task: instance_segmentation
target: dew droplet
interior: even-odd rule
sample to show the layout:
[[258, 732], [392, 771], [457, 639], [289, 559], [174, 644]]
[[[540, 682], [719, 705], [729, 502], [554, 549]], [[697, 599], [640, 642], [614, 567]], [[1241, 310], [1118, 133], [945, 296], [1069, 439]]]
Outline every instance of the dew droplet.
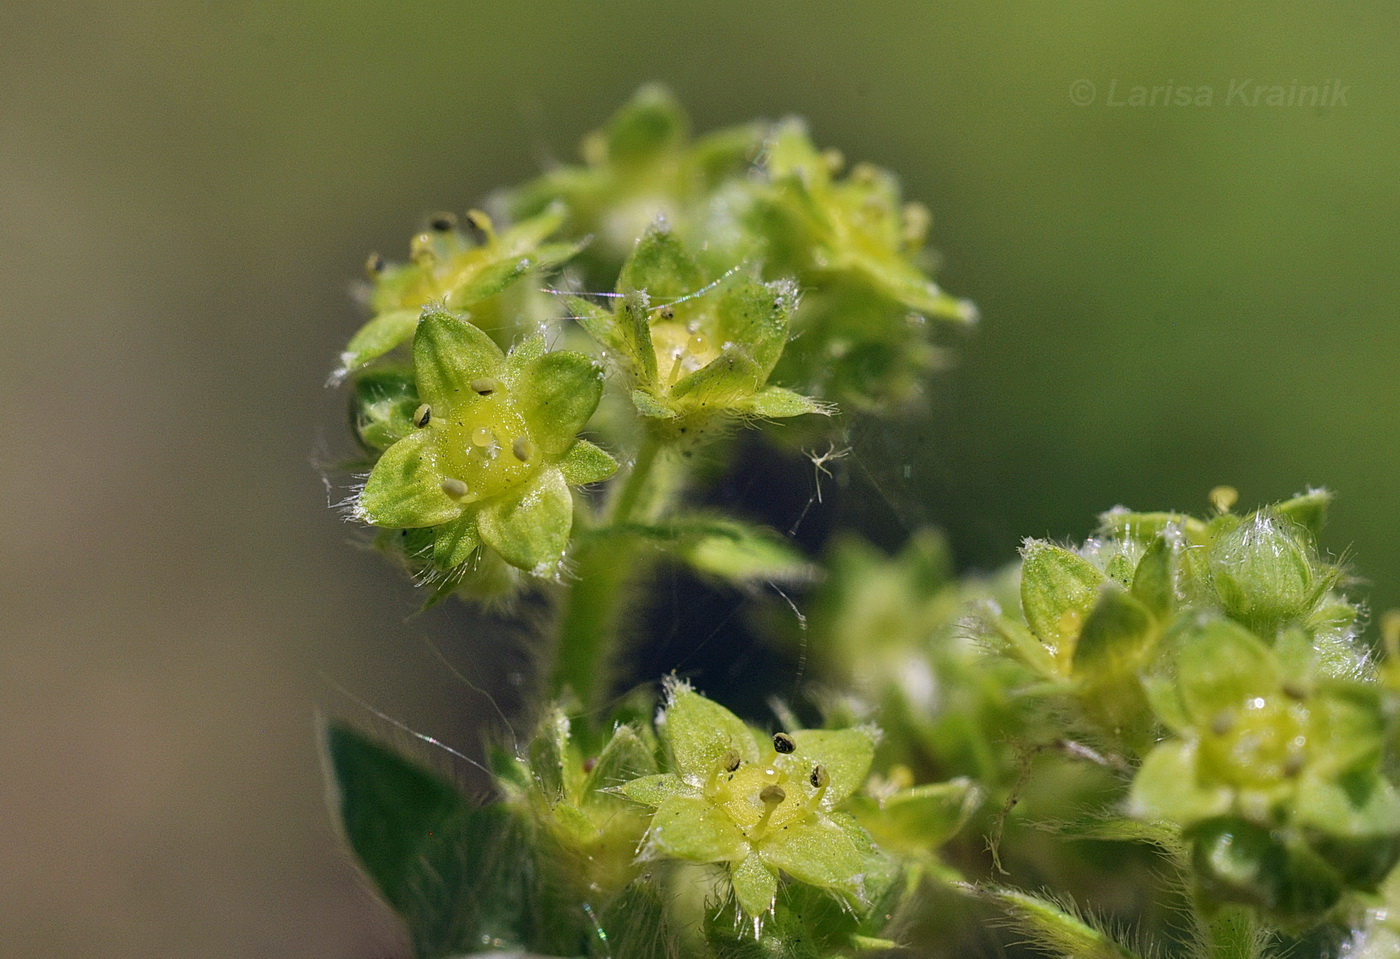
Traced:
[[472, 432], [471, 441], [475, 447], [488, 447], [495, 442], [495, 435], [488, 427], [479, 427]]

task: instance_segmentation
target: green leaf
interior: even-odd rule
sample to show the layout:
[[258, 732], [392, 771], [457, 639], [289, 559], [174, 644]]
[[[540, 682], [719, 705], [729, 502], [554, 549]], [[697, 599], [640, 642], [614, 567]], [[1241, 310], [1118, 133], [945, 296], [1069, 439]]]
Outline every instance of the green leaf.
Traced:
[[749, 916], [760, 916], [771, 908], [777, 892], [778, 883], [776, 875], [764, 863], [758, 853], [750, 852], [740, 863], [731, 870], [731, 877], [735, 895], [741, 909]]
[[768, 386], [758, 392], [742, 398], [734, 404], [735, 412], [771, 419], [787, 418], [810, 413], [825, 415], [832, 415], [833, 409], [829, 404], [778, 386]]
[[406, 342], [412, 337], [418, 323], [420, 311], [415, 309], [404, 309], [382, 313], [370, 320], [352, 337], [341, 357], [341, 365], [338, 375], [343, 376], [360, 368]]
[[561, 472], [556, 468], [544, 466], [517, 495], [488, 502], [479, 512], [478, 526], [482, 541], [513, 566], [544, 576], [557, 565], [568, 543], [572, 526], [573, 506], [572, 496]]
[[700, 519], [693, 522], [682, 520], [668, 526], [667, 533], [674, 536], [675, 553], [697, 571], [736, 584], [764, 582], [805, 582], [815, 578], [818, 569], [787, 540], [773, 532], [734, 521]]
[[445, 416], [476, 395], [469, 390], [470, 381], [479, 378], [500, 378], [504, 374], [505, 356], [489, 336], [464, 318], [439, 310], [425, 309], [414, 339], [414, 365], [420, 395], [424, 401]]
[[1100, 589], [1107, 581], [1105, 575], [1087, 560], [1073, 552], [1043, 541], [1028, 540], [1023, 548], [1021, 591], [1022, 607], [1028, 625], [1057, 657], [1067, 658], [1072, 655], [1083, 624], [1097, 602]]
[[513, 391], [520, 410], [529, 424], [534, 439], [548, 459], [557, 459], [577, 441], [577, 435], [597, 408], [603, 390], [603, 369], [597, 362], [584, 354], [570, 351], [557, 351], [548, 353], [528, 363], [517, 378]]
[[743, 834], [731, 818], [711, 801], [698, 796], [676, 795], [664, 800], [655, 812], [642, 854], [644, 858], [657, 856], [701, 863], [735, 861], [743, 855], [746, 845]]
[[700, 270], [670, 229], [663, 224], [654, 224], [638, 240], [631, 255], [623, 266], [617, 282], [616, 291], [621, 293], [644, 291], [652, 303], [667, 301], [691, 294], [704, 285]]
[[347, 842], [387, 903], [405, 919], [417, 957], [442, 957], [476, 948], [484, 937], [523, 946], [532, 922], [532, 896], [527, 881], [529, 853], [522, 844], [519, 822], [501, 805], [476, 807], [467, 802], [452, 784], [342, 724], [332, 722], [325, 731], [326, 758], [335, 807]]
[[618, 463], [610, 454], [590, 442], [580, 439], [571, 447], [558, 464], [567, 483], [572, 486], [581, 486], [604, 481], [614, 475], [618, 468]]
[[1095, 680], [1109, 679], [1135, 668], [1153, 637], [1155, 624], [1152, 614], [1142, 603], [1120, 588], [1111, 585], [1100, 592], [1098, 601], [1085, 621], [1075, 646], [1072, 662], [1075, 675]]
[[709, 778], [730, 748], [737, 750], [742, 760], [750, 763], [758, 761], [759, 753], [753, 734], [741, 720], [727, 709], [697, 693], [687, 685], [672, 681], [668, 685], [668, 704], [664, 714], [664, 728], [674, 765], [683, 777], [698, 782]]
[[391, 446], [374, 466], [358, 499], [357, 510], [365, 521], [374, 525], [392, 528], [416, 528], [434, 526], [454, 520], [462, 514], [462, 506], [442, 491], [442, 476], [435, 465], [436, 449], [429, 431], [417, 431]]

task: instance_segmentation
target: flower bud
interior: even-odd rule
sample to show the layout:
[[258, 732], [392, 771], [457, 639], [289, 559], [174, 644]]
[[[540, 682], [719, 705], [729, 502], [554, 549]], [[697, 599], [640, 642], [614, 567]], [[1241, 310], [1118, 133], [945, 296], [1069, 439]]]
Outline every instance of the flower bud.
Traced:
[[1318, 576], [1302, 529], [1279, 517], [1259, 513], [1217, 538], [1210, 552], [1209, 564], [1212, 581], [1221, 604], [1227, 614], [1257, 630], [1270, 633], [1282, 623], [1305, 615], [1314, 605], [1318, 595]]

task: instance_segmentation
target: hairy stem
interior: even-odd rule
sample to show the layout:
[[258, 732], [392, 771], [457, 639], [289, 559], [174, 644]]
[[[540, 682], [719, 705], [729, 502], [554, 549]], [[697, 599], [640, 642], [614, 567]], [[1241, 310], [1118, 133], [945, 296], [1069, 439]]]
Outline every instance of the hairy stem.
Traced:
[[558, 626], [558, 645], [550, 686], [556, 698], [567, 689], [580, 698], [591, 723], [602, 719], [611, 693], [614, 667], [622, 635], [621, 619], [631, 584], [643, 577], [650, 566], [635, 540], [620, 531], [627, 523], [653, 521], [680, 484], [679, 468], [659, 463], [666, 441], [648, 430], [627, 475], [605, 508], [605, 525], [593, 535], [580, 539], [573, 560], [575, 579], [566, 595]]

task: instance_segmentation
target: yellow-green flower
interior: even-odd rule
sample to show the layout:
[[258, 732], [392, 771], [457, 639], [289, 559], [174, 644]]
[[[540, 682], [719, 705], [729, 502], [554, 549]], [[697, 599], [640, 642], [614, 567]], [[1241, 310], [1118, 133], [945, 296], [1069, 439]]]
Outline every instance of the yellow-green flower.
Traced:
[[522, 277], [554, 269], [578, 250], [578, 243], [544, 242], [563, 222], [563, 211], [555, 207], [497, 233], [488, 215], [477, 210], [468, 213], [469, 232], [460, 229], [455, 218], [440, 215], [428, 230], [412, 238], [409, 263], [387, 265], [379, 255], [372, 256], [367, 266], [373, 284], [368, 302], [376, 315], [352, 337], [342, 354], [340, 367], [331, 376], [337, 382], [412, 339], [422, 310], [431, 305], [470, 313], [477, 326], [494, 331], [505, 342], [522, 328], [522, 319], [537, 314], [542, 319], [549, 301], [529, 284], [517, 283]]
[[699, 266], [664, 223], [657, 223], [640, 238], [619, 277], [612, 310], [573, 297], [569, 303], [580, 324], [616, 359], [631, 381], [633, 405], [658, 428], [668, 430], [676, 437], [695, 437], [716, 424], [743, 417], [781, 418], [830, 410], [818, 401], [767, 382], [787, 342], [789, 318], [797, 306], [797, 288], [788, 281], [765, 283], [737, 276], [706, 282]]
[[674, 772], [635, 779], [621, 787], [622, 795], [656, 809], [642, 848], [642, 857], [725, 865], [739, 908], [756, 922], [773, 907], [780, 873], [854, 904], [868, 905], [871, 897], [866, 878], [881, 873], [882, 858], [868, 834], [840, 807], [864, 782], [874, 755], [875, 735], [872, 729], [800, 730], [764, 738], [727, 710], [693, 691], [687, 684], [670, 684], [668, 702], [662, 721]]
[[542, 335], [526, 341], [505, 355], [487, 335], [463, 317], [438, 309], [424, 310], [413, 341], [414, 374], [419, 402], [411, 417], [411, 430], [386, 450], [374, 466], [353, 508], [358, 519], [389, 529], [433, 529], [432, 560], [438, 569], [450, 570], [470, 564], [478, 547], [487, 547], [507, 563], [541, 576], [551, 574], [563, 555], [572, 527], [573, 503], [569, 486], [597, 482], [610, 476], [617, 465], [607, 453], [577, 436], [596, 408], [601, 395], [603, 370], [595, 360], [573, 351], [546, 352]]

